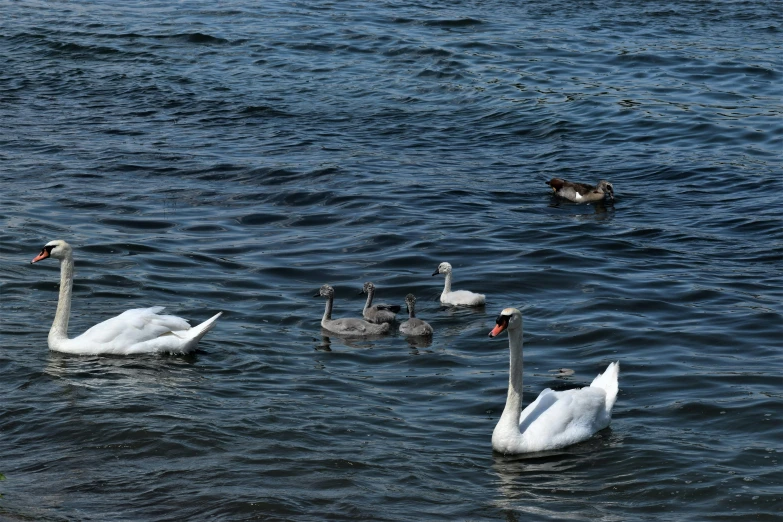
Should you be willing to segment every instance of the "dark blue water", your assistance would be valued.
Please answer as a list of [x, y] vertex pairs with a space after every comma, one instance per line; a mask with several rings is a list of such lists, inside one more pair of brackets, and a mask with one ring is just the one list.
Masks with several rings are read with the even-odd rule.
[[[12, 520], [325, 520], [779, 520], [783, 505], [783, 334], [783, 225], [779, 202], [783, 187], [783, 11], [778, 1], [651, 1], [598, 2], [231, 3], [0, 2], [0, 474], [0, 518]], [[525, 403], [546, 389], [585, 385], [611, 361], [621, 360], [620, 391], [611, 427], [589, 441], [537, 459], [493, 454], [489, 439], [507, 397], [508, 342], [485, 337], [500, 309], [520, 307], [525, 315]], [[71, 336], [128, 308], [157, 305], [196, 323], [223, 309], [218, 325], [189, 357], [78, 357], [49, 352], [45, 343], [59, 291], [57, 263], [28, 264], [45, 242], [64, 238], [76, 248], [76, 271]], [[410, 343], [397, 334], [373, 341], [346, 341], [321, 335], [322, 300], [310, 297], [325, 282], [336, 287], [336, 316], [358, 316], [364, 301], [358, 294], [364, 281], [375, 282], [380, 300], [401, 304], [409, 291], [418, 297], [417, 312], [437, 330], [431, 343]], [[544, 181], [555, 176], [587, 182], [613, 181], [615, 206], [558, 204]], [[447, 309], [437, 302], [443, 279], [429, 276], [441, 260], [454, 264], [455, 286], [488, 294], [484, 309]]]

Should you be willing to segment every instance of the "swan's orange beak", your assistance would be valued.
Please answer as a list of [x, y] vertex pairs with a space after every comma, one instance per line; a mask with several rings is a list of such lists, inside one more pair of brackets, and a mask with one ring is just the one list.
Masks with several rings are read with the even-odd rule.
[[32, 259], [31, 264], [47, 258], [50, 257], [50, 253], [45, 247], [36, 257]]
[[489, 337], [494, 337], [498, 335], [503, 332], [506, 328], [508, 324], [502, 324], [500, 325], [496, 325], [493, 329], [489, 334]]
[[509, 317], [507, 316], [499, 315], [496, 321], [497, 323], [493, 330], [489, 332], [489, 337], [494, 337], [498, 335], [504, 331], [508, 327], [509, 321]]

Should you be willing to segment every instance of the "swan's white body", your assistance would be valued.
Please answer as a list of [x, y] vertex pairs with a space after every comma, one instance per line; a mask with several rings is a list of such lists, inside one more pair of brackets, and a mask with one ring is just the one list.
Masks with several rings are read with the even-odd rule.
[[409, 314], [409, 319], [401, 324], [399, 328], [400, 333], [412, 337], [425, 337], [433, 335], [433, 329], [427, 322], [415, 317], [415, 304], [416, 300], [414, 294], [408, 294], [406, 297], [406, 303]]
[[331, 315], [333, 307], [334, 293], [334, 289], [328, 285], [323, 285], [313, 297], [327, 297], [326, 305], [324, 314], [322, 318], [321, 325], [325, 330], [344, 337], [366, 337], [384, 334], [389, 332], [390, 328], [390, 324], [385, 322], [377, 324], [373, 323], [357, 318], [348, 318], [332, 319]]
[[618, 391], [619, 362], [610, 363], [603, 374], [599, 374], [588, 387], [558, 392], [547, 389], [543, 390], [535, 401], [522, 410], [523, 361], [522, 356], [522, 319], [520, 310], [509, 308], [504, 310], [498, 318], [498, 325], [489, 335], [494, 336], [508, 328], [510, 355], [510, 369], [507, 401], [502, 415], [493, 432], [492, 445], [495, 451], [510, 454], [537, 452], [559, 449], [588, 439], [597, 432], [610, 424], [612, 411]]
[[222, 312], [215, 315], [206, 321], [192, 328], [186, 320], [175, 316], [158, 314], [165, 308], [160, 306], [147, 308], [132, 309], [92, 327], [78, 337], [70, 339], [67, 334], [70, 313], [74, 266], [72, 248], [64, 241], [58, 240], [47, 243], [41, 253], [32, 262], [36, 262], [49, 257], [60, 260], [61, 276], [60, 289], [57, 310], [48, 338], [48, 345], [51, 350], [66, 353], [84, 355], [111, 355], [156, 354], [166, 353], [181, 354], [192, 352], [200, 340], [215, 324]]
[[441, 304], [468, 306], [481, 306], [485, 304], [485, 295], [476, 293], [470, 291], [464, 290], [451, 291], [452, 275], [452, 266], [447, 262], [442, 262], [432, 275], [436, 275], [440, 273], [445, 274], [445, 278], [444, 289], [440, 297]]

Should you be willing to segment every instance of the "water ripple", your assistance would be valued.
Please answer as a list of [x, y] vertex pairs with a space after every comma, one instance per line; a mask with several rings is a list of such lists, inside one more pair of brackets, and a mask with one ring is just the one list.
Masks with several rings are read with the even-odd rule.
[[[36, 519], [100, 519], [246, 518], [407, 520], [424, 518], [593, 520], [774, 518], [781, 511], [779, 383], [783, 237], [777, 202], [781, 191], [780, 10], [775, 2], [621, 4], [604, 0], [583, 4], [555, 1], [389, 5], [264, 3], [57, 5], [34, 1], [0, 9], [0, 47], [7, 62], [0, 72], [0, 221], [0, 371], [4, 375], [2, 517]], [[499, 309], [517, 305], [525, 313], [525, 403], [546, 387], [560, 390], [585, 385], [611, 361], [621, 360], [620, 394], [611, 428], [585, 443], [535, 458], [492, 455], [490, 439], [507, 391], [507, 342], [486, 339]], [[46, 240], [66, 238], [77, 251], [71, 334], [130, 307], [159, 305], [196, 323], [222, 309], [219, 325], [189, 357], [72, 357], [45, 350], [59, 285], [56, 263], [28, 264]], [[378, 339], [351, 341], [325, 335], [318, 324], [325, 304], [311, 295], [324, 282], [337, 288], [336, 315], [359, 316], [365, 300], [357, 293], [364, 281], [374, 281], [382, 300], [401, 304], [408, 291], [418, 296], [417, 313], [436, 328], [431, 342], [411, 342], [396, 332]], [[614, 205], [574, 205], [553, 200], [544, 181], [557, 176], [592, 182], [609, 178], [617, 190]], [[454, 286], [487, 293], [487, 307], [468, 310], [440, 306], [441, 278], [430, 275], [441, 260], [454, 264]]]

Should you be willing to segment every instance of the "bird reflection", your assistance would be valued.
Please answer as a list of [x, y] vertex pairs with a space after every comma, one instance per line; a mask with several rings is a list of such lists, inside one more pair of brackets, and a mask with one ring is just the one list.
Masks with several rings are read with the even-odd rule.
[[319, 344], [315, 346], [315, 350], [318, 351], [331, 352], [331, 341], [329, 337], [324, 335], [322, 335], [321, 340], [321, 344]]
[[[493, 461], [491, 467], [497, 477], [497, 486], [501, 495], [497, 502], [500, 509], [526, 513], [548, 518], [561, 518], [543, 507], [555, 496], [559, 497], [569, 492], [600, 489], [602, 481], [609, 479], [590, 473], [581, 472], [599, 466], [594, 461], [608, 458], [603, 451], [613, 438], [612, 428], [606, 428], [587, 441], [554, 451], [509, 455], [493, 452]], [[590, 519], [593, 512], [586, 512], [575, 518]]]
[[414, 350], [419, 348], [423, 349], [431, 346], [433, 337], [431, 336], [425, 336], [421, 337], [406, 337], [406, 340], [409, 346]]
[[[125, 401], [130, 397], [147, 395], [157, 389], [176, 389], [191, 385], [195, 381], [204, 378], [192, 368], [197, 359], [195, 354], [174, 357], [170, 356], [138, 357], [129, 358], [125, 356], [77, 356], [50, 351], [43, 374], [63, 384], [67, 393], [73, 394], [78, 389], [101, 389], [104, 395], [116, 395], [118, 400]], [[73, 396], [74, 401], [80, 397], [78, 393]], [[110, 387], [105, 386], [108, 381], [112, 383]]]
[[574, 216], [580, 218], [585, 218], [589, 216], [601, 220], [613, 217], [615, 209], [614, 203], [604, 201], [591, 204], [582, 204], [574, 203], [553, 197], [548, 206], [552, 208], [561, 208], [575, 211]]
[[373, 345], [372, 341], [380, 339], [385, 335], [365, 336], [359, 338], [350, 336], [344, 337], [323, 328], [321, 330], [321, 343], [316, 346], [314, 350], [321, 351], [332, 351], [331, 347], [333, 338], [338, 340], [347, 347], [354, 348], [371, 348]]

